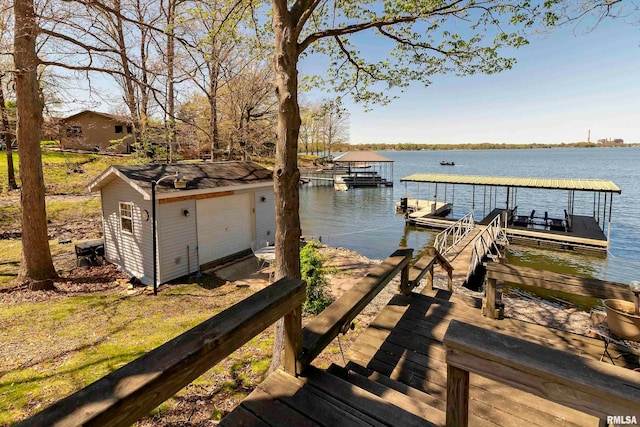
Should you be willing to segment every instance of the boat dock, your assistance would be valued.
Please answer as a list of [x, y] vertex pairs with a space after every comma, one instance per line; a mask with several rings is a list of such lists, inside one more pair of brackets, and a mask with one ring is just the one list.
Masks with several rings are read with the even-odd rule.
[[335, 189], [343, 191], [351, 188], [368, 187], [389, 187], [393, 186], [393, 161], [376, 153], [370, 152], [348, 152], [333, 159], [331, 167], [313, 168], [301, 168], [301, 182], [316, 185], [333, 185]]
[[[485, 201], [488, 187], [491, 201], [496, 204], [497, 188], [502, 188], [507, 196], [503, 208], [492, 206], [489, 213], [477, 223], [484, 226], [500, 215], [502, 219], [502, 226], [510, 242], [522, 244], [605, 254], [608, 250], [613, 194], [620, 194], [621, 190], [612, 182], [604, 180], [491, 177], [436, 174], [415, 174], [401, 179], [401, 182], [414, 182], [420, 184], [435, 185], [437, 195], [439, 185], [445, 184], [445, 199], [443, 203], [447, 204], [446, 193], [447, 186], [453, 187], [450, 191], [454, 193], [456, 185], [473, 186], [471, 205], [472, 212], [476, 210], [476, 186], [484, 187]], [[541, 191], [568, 191], [567, 206], [562, 217], [552, 217], [546, 212], [537, 212], [535, 208], [523, 215], [524, 208], [517, 206], [517, 188], [535, 189]], [[424, 215], [414, 216], [406, 215], [406, 224], [427, 228], [445, 229], [455, 222], [457, 218], [450, 218], [424, 211]], [[577, 212], [575, 192], [593, 192], [593, 210], [591, 215]], [[582, 211], [591, 210], [591, 206], [583, 207]], [[449, 211], [455, 202], [451, 201]]]

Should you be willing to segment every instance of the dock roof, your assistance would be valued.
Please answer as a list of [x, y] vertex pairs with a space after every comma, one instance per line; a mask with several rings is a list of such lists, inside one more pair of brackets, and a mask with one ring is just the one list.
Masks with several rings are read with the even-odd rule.
[[344, 162], [342, 163], [354, 162], [385, 163], [394, 161], [385, 157], [374, 152], [366, 151], [356, 151], [354, 152], [348, 152], [335, 158], [333, 161], [336, 163]]
[[473, 185], [479, 185], [509, 187], [534, 188], [543, 189], [568, 190], [621, 193], [621, 189], [610, 180], [594, 179], [541, 178], [529, 177], [509, 177], [487, 176], [460, 175], [440, 174], [418, 173], [401, 178], [400, 182], [422, 182]]

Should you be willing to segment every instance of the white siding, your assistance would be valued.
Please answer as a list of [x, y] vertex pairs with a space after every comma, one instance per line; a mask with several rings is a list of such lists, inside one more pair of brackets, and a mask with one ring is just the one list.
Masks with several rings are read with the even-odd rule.
[[[267, 187], [259, 188], [255, 190], [254, 196], [255, 216], [255, 248], [258, 249], [266, 245], [267, 242], [272, 245], [275, 241], [275, 198], [272, 184]], [[261, 199], [262, 197], [266, 198], [264, 202]]]
[[[157, 203], [157, 213], [158, 221], [157, 225], [158, 245], [158, 282], [163, 283], [188, 274], [198, 271], [196, 216], [196, 207], [195, 200], [187, 200], [162, 204]], [[183, 214], [184, 210], [189, 211], [189, 217]]]
[[[139, 279], [146, 284], [152, 284], [152, 253], [151, 240], [145, 237], [151, 235], [151, 221], [144, 221], [141, 214], [145, 208], [150, 212], [150, 203], [144, 200], [139, 193], [119, 178], [115, 178], [109, 185], [102, 188], [101, 192], [103, 216], [105, 247], [105, 255], [107, 260], [117, 265], [128, 274]], [[133, 202], [133, 234], [123, 233], [120, 225], [119, 202]]]

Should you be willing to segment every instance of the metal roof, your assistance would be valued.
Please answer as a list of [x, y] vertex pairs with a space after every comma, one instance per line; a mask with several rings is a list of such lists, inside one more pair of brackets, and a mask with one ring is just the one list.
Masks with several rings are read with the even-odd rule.
[[394, 162], [390, 159], [373, 152], [367, 151], [356, 151], [354, 152], [348, 152], [335, 158], [333, 161], [336, 163], [344, 162], [342, 163], [355, 162], [366, 162], [373, 163], [377, 162], [381, 163], [386, 162]]
[[492, 186], [511, 187], [568, 190], [621, 193], [620, 188], [610, 180], [592, 179], [569, 179], [522, 177], [508, 177], [436, 174], [418, 173], [401, 178], [400, 182], [421, 182]]

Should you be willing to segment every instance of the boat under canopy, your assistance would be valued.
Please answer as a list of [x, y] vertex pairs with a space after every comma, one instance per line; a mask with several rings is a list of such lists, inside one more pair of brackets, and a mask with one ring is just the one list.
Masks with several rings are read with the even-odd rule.
[[[486, 204], [488, 188], [490, 204], [489, 213], [483, 208], [483, 218], [479, 223], [487, 223], [498, 215], [502, 215], [509, 240], [517, 243], [601, 252], [606, 252], [609, 246], [613, 194], [621, 194], [621, 189], [611, 180], [593, 179], [514, 177], [459, 175], [445, 174], [418, 173], [402, 178], [401, 183], [417, 183], [420, 194], [420, 185], [435, 186], [435, 193], [427, 189], [428, 195], [436, 194], [433, 203], [443, 202], [453, 206], [455, 200], [447, 200], [447, 195], [455, 195], [455, 185], [472, 186], [471, 199], [471, 210], [476, 211], [476, 187], [481, 187], [483, 194], [477, 194], [480, 202]], [[554, 217], [546, 212], [536, 212], [536, 206], [527, 207], [526, 215], [518, 214], [517, 190], [521, 188], [547, 191], [558, 190], [568, 192], [567, 203], [563, 217]], [[416, 215], [406, 201], [409, 195], [397, 206], [409, 208], [405, 216], [407, 224], [433, 228], [447, 228], [457, 218], [446, 218], [423, 210], [424, 215]], [[575, 211], [577, 192], [593, 192], [593, 215], [578, 215]], [[498, 207], [497, 198], [497, 188], [506, 189], [506, 200]], [[604, 223], [608, 223], [607, 234], [604, 234]], [[438, 200], [438, 194], [444, 195], [444, 199]], [[419, 200], [419, 196], [412, 195]]]

